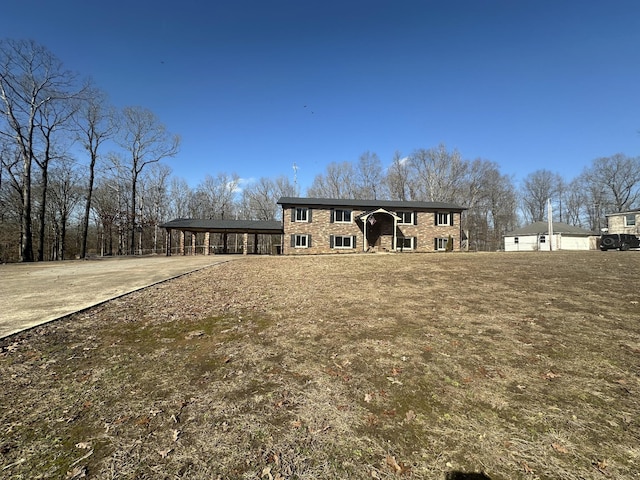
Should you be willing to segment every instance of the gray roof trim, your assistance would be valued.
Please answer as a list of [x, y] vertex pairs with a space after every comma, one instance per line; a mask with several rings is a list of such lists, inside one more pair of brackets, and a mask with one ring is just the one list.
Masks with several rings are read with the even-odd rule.
[[628, 211], [605, 214], [605, 217], [622, 215], [635, 214], [636, 214], [640, 213], [640, 208], [636, 209], [633, 209]]
[[283, 233], [282, 223], [278, 221], [231, 220], [186, 219], [174, 219], [159, 226], [163, 228], [198, 232], [200, 231], [207, 232], [205, 231], [220, 233], [252, 233], [279, 234]]
[[369, 209], [379, 208], [431, 210], [461, 211], [468, 209], [454, 204], [442, 202], [401, 201], [383, 200], [334, 199], [330, 198], [285, 197], [282, 197], [276, 202], [284, 207], [289, 206], [305, 206], [314, 207], [318, 206], [325, 207], [359, 207]]
[[[548, 234], [548, 222], [544, 221], [538, 221], [503, 235], [506, 237], [521, 236], [541, 234]], [[561, 222], [553, 222], [552, 225], [554, 234], [560, 234], [582, 236], [590, 236], [599, 235], [599, 234], [588, 230]]]

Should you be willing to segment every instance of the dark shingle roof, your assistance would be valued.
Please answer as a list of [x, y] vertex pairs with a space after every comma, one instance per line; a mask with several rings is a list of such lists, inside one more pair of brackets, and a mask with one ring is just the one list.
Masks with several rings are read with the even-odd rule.
[[467, 209], [454, 204], [442, 202], [401, 201], [379, 200], [336, 199], [328, 198], [285, 197], [281, 197], [277, 203], [283, 206], [316, 206], [339, 207], [383, 208], [404, 209], [419, 209], [438, 210], [461, 211]]
[[[505, 236], [531, 235], [542, 234], [548, 234], [548, 222], [544, 221], [538, 221], [505, 234]], [[566, 224], [562, 222], [553, 222], [552, 225], [554, 234], [579, 235], [589, 236], [590, 235], [599, 235], [596, 233], [579, 227]]]
[[224, 233], [268, 233], [277, 234], [282, 233], [282, 224], [278, 221], [231, 220], [184, 219], [174, 219], [159, 226], [165, 228], [192, 231], [212, 231]]

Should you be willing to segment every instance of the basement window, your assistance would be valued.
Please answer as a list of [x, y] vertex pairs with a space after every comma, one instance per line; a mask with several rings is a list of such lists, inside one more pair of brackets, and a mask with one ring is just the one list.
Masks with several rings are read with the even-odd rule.
[[330, 235], [330, 248], [341, 249], [350, 249], [355, 248], [355, 236], [336, 236]]
[[301, 234], [292, 235], [292, 239], [291, 246], [297, 248], [308, 248], [310, 245], [310, 240], [309, 235]]
[[447, 247], [448, 238], [436, 238], [435, 241], [435, 246], [436, 250], [441, 251], [445, 251]]

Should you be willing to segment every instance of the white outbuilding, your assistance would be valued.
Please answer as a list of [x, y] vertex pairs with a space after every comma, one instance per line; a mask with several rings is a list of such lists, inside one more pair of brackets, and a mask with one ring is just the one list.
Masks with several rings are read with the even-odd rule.
[[550, 238], [549, 233], [549, 223], [545, 221], [539, 221], [515, 230], [504, 235], [504, 245], [505, 251], [528, 251], [573, 250], [596, 250], [599, 236], [597, 233], [578, 227], [569, 225], [561, 222], [553, 222], [551, 230], [552, 234]]

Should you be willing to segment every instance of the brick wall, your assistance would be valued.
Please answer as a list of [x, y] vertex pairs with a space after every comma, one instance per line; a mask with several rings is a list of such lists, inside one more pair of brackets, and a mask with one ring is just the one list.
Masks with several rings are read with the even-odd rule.
[[[366, 212], [362, 210], [352, 209], [351, 223], [331, 222], [331, 208], [309, 208], [310, 216], [310, 221], [304, 222], [292, 221], [292, 208], [284, 208], [283, 213], [284, 236], [283, 253], [288, 254], [351, 253], [358, 252], [363, 252], [364, 238], [362, 221], [355, 221], [357, 217]], [[451, 236], [454, 241], [454, 250], [460, 251], [460, 222], [461, 214], [457, 212], [451, 213], [453, 217], [453, 226], [435, 226], [434, 211], [417, 211], [417, 225], [397, 225], [396, 236], [415, 237], [417, 240], [417, 248], [413, 251], [424, 252], [431, 252], [435, 250], [435, 238], [447, 238]], [[331, 236], [355, 236], [355, 248], [331, 248], [330, 240]], [[309, 235], [311, 245], [304, 248], [298, 248], [291, 245], [291, 235]], [[382, 236], [380, 248], [390, 249], [392, 236]], [[384, 214], [375, 214], [381, 218], [392, 218]]]

